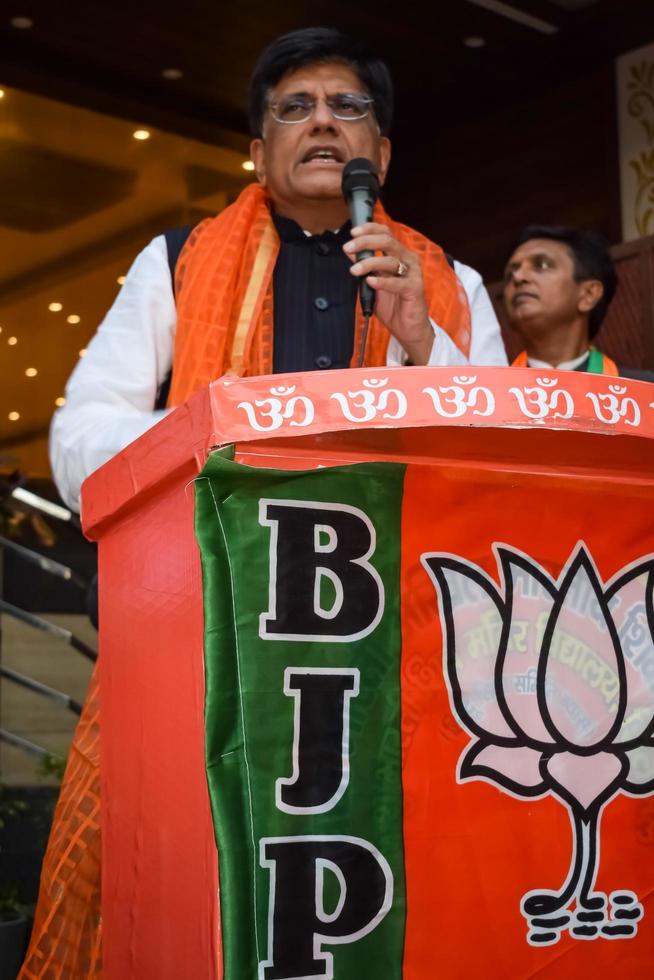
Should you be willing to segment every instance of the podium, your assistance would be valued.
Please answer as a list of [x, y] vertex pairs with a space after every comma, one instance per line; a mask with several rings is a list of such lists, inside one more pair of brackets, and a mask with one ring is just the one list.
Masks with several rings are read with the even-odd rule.
[[[273, 496], [285, 472], [293, 474], [294, 500], [307, 479], [308, 501], [315, 501], [319, 479], [335, 468], [348, 512], [364, 513], [366, 472], [350, 492], [347, 475], [370, 463], [381, 488], [392, 471], [398, 493], [394, 530], [401, 546], [384, 590], [397, 630], [397, 757], [390, 751], [370, 773], [382, 779], [393, 768], [399, 824], [395, 858], [378, 857], [387, 879], [386, 902], [353, 939], [336, 933], [351, 883], [335, 857], [320, 857], [321, 883], [329, 868], [339, 882], [331, 909], [315, 907], [325, 932], [312, 938], [314, 976], [353, 977], [356, 962], [383, 962], [383, 937], [395, 931], [386, 969], [357, 976], [453, 978], [600, 975], [640, 978], [654, 956], [654, 602], [654, 393], [646, 383], [568, 372], [470, 367], [356, 370], [215, 381], [91, 476], [81, 493], [84, 531], [99, 544], [103, 970], [107, 980], [217, 980], [224, 974], [222, 923], [236, 935], [243, 907], [219, 889], [219, 867], [236, 878], [231, 856], [216, 849], [205, 754], [202, 573], [194, 525], [194, 482], [200, 472], [238, 498], [238, 466], [224, 461], [218, 447], [233, 445], [235, 464], [272, 473]], [[271, 932], [277, 883], [252, 825], [242, 828], [259, 888], [254, 927]], [[255, 973], [226, 961], [225, 977], [283, 977], [271, 936], [260, 935], [250, 956]], [[286, 771], [253, 771], [252, 779], [270, 780], [270, 806], [301, 778], [289, 747]], [[358, 635], [348, 643], [322, 644], [326, 663], [357, 663]], [[293, 690], [279, 690], [278, 706], [297, 735]], [[359, 691], [351, 691], [351, 741], [367, 728], [355, 725]], [[222, 806], [219, 774], [209, 778], [218, 823]], [[352, 760], [347, 793], [366, 793]], [[289, 803], [282, 826], [308, 828]], [[325, 516], [326, 538], [315, 552], [337, 548]], [[257, 527], [264, 542], [272, 539], [270, 515]], [[343, 838], [351, 833], [334, 808], [330, 816]], [[375, 524], [377, 546], [390, 532], [382, 518]], [[236, 517], [226, 549], [240, 545]], [[274, 619], [267, 591], [258, 612]]]

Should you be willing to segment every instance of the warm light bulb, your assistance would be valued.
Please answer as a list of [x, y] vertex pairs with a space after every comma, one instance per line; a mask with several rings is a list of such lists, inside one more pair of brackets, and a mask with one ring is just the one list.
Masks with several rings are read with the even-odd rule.
[[8, 345], [13, 346], [17, 344], [17, 337], [14, 336], [10, 336], [7, 341]]
[[79, 357], [83, 357], [86, 355], [87, 351], [86, 347], [79, 350]]
[[5, 94], [5, 92], [4, 90], [0, 88], [0, 99], [4, 98]]
[[75, 314], [71, 314], [66, 317], [68, 324], [77, 324], [81, 321], [81, 317], [79, 315]]
[[35, 377], [38, 373], [37, 369], [33, 367], [28, 367], [25, 371], [25, 375], [29, 378]]
[[251, 160], [246, 160], [241, 164], [242, 168], [246, 171], [251, 172], [255, 170], [255, 163]]
[[55, 404], [57, 407], [61, 407], [66, 404], [66, 399], [62, 396], [60, 396], [55, 399]]
[[140, 129], [135, 131], [134, 131], [132, 135], [135, 140], [142, 141], [149, 139], [151, 134], [148, 130], [144, 129]]
[[124, 275], [120, 275], [122, 276], [117, 277], [117, 283], [122, 286], [125, 282], [126, 280], [126, 276]]
[[11, 411], [8, 415], [8, 419], [11, 421], [16, 421], [20, 419], [20, 413], [16, 411]]
[[54, 312], [60, 312], [63, 308], [63, 304], [59, 302], [51, 302], [48, 306], [49, 311]]

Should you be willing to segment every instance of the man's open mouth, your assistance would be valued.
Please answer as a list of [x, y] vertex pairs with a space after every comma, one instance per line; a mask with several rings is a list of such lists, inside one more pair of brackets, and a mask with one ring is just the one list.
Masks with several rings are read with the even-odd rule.
[[343, 165], [345, 162], [343, 155], [336, 147], [329, 146], [325, 147], [314, 147], [305, 154], [301, 161], [302, 164], [312, 163], [316, 165], [327, 164], [334, 164]]

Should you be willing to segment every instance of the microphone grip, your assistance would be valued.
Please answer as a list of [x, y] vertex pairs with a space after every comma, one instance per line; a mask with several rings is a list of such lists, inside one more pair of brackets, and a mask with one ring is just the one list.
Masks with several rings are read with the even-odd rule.
[[[367, 190], [361, 190], [357, 188], [352, 194], [349, 204], [350, 208], [352, 228], [372, 221], [374, 205], [374, 200]], [[362, 310], [365, 316], [371, 316], [374, 310], [375, 300], [375, 292], [362, 277], [359, 287], [360, 298]], [[372, 257], [374, 253], [368, 249], [355, 254], [357, 261]]]
[[[365, 277], [361, 277], [359, 285], [359, 291], [362, 310], [365, 316], [370, 316], [374, 313], [375, 297], [375, 292], [370, 285], [366, 282]], [[374, 253], [368, 249], [356, 254], [357, 262], [367, 258], [373, 257]]]
[[372, 220], [374, 205], [374, 201], [371, 195], [365, 190], [361, 190], [357, 188], [353, 191], [349, 202], [352, 228], [369, 222]]

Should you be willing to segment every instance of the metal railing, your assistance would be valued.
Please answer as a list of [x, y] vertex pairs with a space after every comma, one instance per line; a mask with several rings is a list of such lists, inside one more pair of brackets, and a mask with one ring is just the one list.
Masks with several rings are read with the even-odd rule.
[[[67, 509], [25, 489], [17, 479], [3, 480], [0, 489], [0, 502], [6, 514], [14, 514], [26, 511], [39, 513], [74, 526], [80, 527], [78, 518]], [[0, 574], [0, 616], [4, 614], [67, 645], [91, 662], [96, 662], [97, 653], [92, 647], [69, 629], [7, 601], [2, 596], [2, 578]], [[53, 576], [82, 590], [88, 589], [88, 583], [71, 568], [10, 539], [0, 534], [0, 561], [6, 552], [10, 552], [20, 561], [37, 567], [47, 575]], [[82, 710], [82, 704], [68, 694], [2, 664], [1, 658], [2, 632], [0, 629], [0, 675], [4, 680], [57, 704], [79, 717]], [[5, 728], [0, 728], [0, 741], [31, 755], [50, 758], [53, 754], [49, 750]]]

